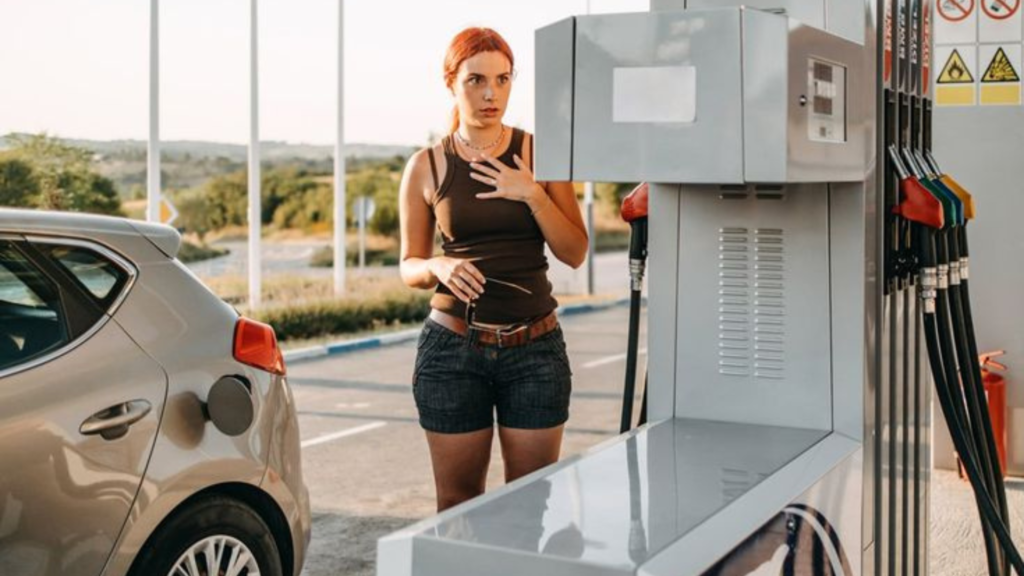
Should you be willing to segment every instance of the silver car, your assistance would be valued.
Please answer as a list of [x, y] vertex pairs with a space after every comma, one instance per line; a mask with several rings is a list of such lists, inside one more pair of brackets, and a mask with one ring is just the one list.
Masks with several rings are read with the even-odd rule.
[[105, 217], [0, 209], [0, 573], [4, 576], [299, 575], [310, 537], [309, 497], [302, 480], [297, 415], [273, 329], [244, 318], [208, 290], [175, 257], [182, 239], [169, 227]]

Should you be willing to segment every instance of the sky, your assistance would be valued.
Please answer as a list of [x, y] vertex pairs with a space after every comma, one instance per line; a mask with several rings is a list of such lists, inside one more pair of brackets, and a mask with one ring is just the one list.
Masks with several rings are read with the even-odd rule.
[[[418, 145], [446, 128], [452, 101], [440, 75], [444, 53], [450, 39], [467, 25], [494, 27], [508, 40], [515, 54], [518, 72], [505, 121], [509, 124], [533, 130], [534, 29], [572, 15], [591, 13], [648, 11], [648, 0], [490, 0], [345, 0], [344, 118], [346, 142]], [[0, 0], [0, 135], [12, 132], [45, 132], [65, 138], [145, 140], [148, 136], [149, 0]], [[161, 0], [160, 5], [160, 139], [246, 143], [249, 132], [249, 0]], [[328, 145], [334, 142], [337, 86], [337, 0], [259, 0], [258, 17], [259, 33], [260, 139]]]

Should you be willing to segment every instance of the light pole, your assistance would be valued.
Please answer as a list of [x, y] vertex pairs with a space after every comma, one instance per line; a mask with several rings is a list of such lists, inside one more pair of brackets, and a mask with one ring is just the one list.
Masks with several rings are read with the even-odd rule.
[[258, 99], [258, 25], [257, 10], [258, 0], [250, 0], [250, 134], [248, 154], [248, 213], [249, 235], [248, 239], [249, 259], [248, 277], [249, 281], [249, 306], [251, 310], [259, 307], [261, 302], [261, 183], [258, 114], [259, 110]]
[[333, 273], [334, 295], [341, 295], [345, 293], [346, 285], [346, 248], [345, 244], [346, 216], [346, 195], [344, 138], [344, 0], [338, 0], [337, 62], [336, 137], [334, 164], [333, 221], [334, 219], [333, 252], [334, 256]]
[[150, 0], [150, 41], [149, 51], [150, 55], [149, 76], [149, 131], [147, 151], [147, 220], [151, 222], [160, 222], [160, 212], [161, 192], [159, 124], [159, 0]]

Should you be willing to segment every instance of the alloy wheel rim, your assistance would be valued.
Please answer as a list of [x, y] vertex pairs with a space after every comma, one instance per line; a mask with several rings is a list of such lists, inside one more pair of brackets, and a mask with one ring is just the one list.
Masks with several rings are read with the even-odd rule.
[[177, 560], [167, 576], [260, 576], [259, 567], [253, 552], [243, 543], [234, 537], [223, 535], [212, 535], [192, 544]]

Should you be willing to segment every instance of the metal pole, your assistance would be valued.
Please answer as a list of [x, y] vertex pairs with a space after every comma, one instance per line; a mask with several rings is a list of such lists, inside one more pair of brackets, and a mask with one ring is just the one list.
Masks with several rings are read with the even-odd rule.
[[336, 141], [334, 159], [334, 192], [333, 196], [334, 250], [333, 282], [335, 295], [343, 295], [346, 289], [346, 249], [345, 244], [346, 196], [344, 141], [344, 0], [338, 0], [337, 65], [337, 100], [336, 123]]
[[259, 110], [258, 99], [258, 14], [257, 10], [258, 0], [250, 0], [250, 134], [248, 156], [248, 213], [249, 235], [248, 241], [249, 255], [249, 306], [251, 310], [260, 307], [261, 301], [261, 183], [258, 114]]
[[584, 186], [584, 204], [586, 223], [586, 228], [589, 239], [588, 248], [588, 253], [586, 261], [587, 286], [586, 291], [587, 296], [596, 294], [595, 281], [595, 247], [596, 241], [594, 215], [594, 198], [595, 186], [593, 182], [586, 182]]
[[367, 197], [359, 197], [357, 202], [358, 226], [358, 243], [359, 253], [358, 264], [360, 273], [364, 273], [365, 265], [366, 237], [366, 227]]
[[147, 153], [147, 204], [146, 219], [151, 222], [160, 222], [161, 180], [160, 170], [159, 113], [159, 0], [150, 0], [150, 34], [149, 93], [149, 131]]

